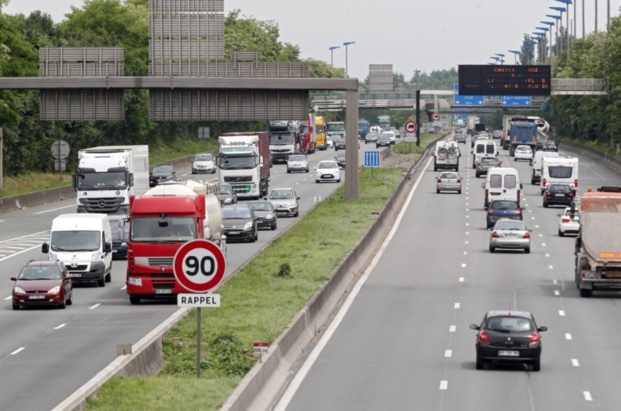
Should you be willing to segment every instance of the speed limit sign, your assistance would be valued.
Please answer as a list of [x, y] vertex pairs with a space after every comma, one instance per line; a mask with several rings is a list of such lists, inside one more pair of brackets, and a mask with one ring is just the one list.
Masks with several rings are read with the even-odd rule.
[[180, 247], [175, 255], [173, 262], [173, 271], [176, 278], [180, 285], [191, 292], [200, 293], [205, 293], [218, 287], [218, 286], [224, 278], [226, 267], [226, 261], [224, 255], [220, 249], [215, 243], [205, 240], [191, 240]]

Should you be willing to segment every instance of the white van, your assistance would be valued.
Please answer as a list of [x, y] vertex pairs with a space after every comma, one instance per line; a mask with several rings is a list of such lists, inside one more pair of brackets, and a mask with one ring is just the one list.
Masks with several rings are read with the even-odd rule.
[[552, 183], [559, 184], [568, 184], [572, 190], [577, 190], [578, 186], [578, 167], [579, 163], [578, 158], [562, 158], [544, 157], [542, 164], [541, 181], [540, 186], [542, 195], [544, 194], [548, 185]]
[[91, 213], [76, 213], [58, 215], [52, 222], [49, 246], [46, 242], [43, 246], [43, 252], [48, 252], [49, 259], [58, 260], [63, 262], [74, 282], [97, 282], [100, 287], [111, 281], [112, 253], [112, 236], [110, 223], [107, 214]]
[[458, 172], [459, 166], [460, 151], [457, 141], [440, 141], [436, 143], [434, 154], [434, 171], [441, 169], [453, 169]]
[[536, 185], [540, 184], [542, 171], [543, 159], [544, 157], [555, 158], [559, 158], [559, 153], [552, 151], [545, 151], [539, 150], [534, 153], [534, 157], [531, 161], [532, 170], [531, 179], [531, 184]]
[[510, 167], [494, 167], [489, 169], [486, 178], [486, 182], [481, 185], [485, 189], [484, 208], [487, 209], [491, 200], [512, 200], [520, 203], [520, 192], [522, 188], [522, 184], [520, 182], [518, 170]]
[[473, 157], [472, 168], [475, 169], [476, 167], [476, 163], [480, 158], [490, 156], [498, 156], [498, 150], [495, 141], [490, 139], [476, 140], [472, 151]]

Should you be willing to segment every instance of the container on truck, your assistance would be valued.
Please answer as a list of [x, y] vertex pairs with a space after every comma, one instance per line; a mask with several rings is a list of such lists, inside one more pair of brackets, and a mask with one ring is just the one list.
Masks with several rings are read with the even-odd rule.
[[149, 189], [149, 158], [148, 145], [131, 145], [129, 146], [102, 146], [79, 150], [78, 155], [78, 165], [76, 173], [73, 177], [73, 185], [76, 190], [77, 213], [86, 213], [128, 214], [130, 195], [141, 195]]
[[358, 120], [358, 138], [364, 140], [369, 131], [370, 125], [370, 124], [367, 119], [362, 118]]
[[289, 157], [289, 155], [298, 153], [298, 147], [297, 140], [294, 128], [290, 121], [280, 120], [269, 122], [269, 147], [272, 163], [286, 163]]
[[170, 297], [187, 291], [177, 282], [173, 270], [173, 263], [175, 255], [180, 246], [189, 241], [197, 239], [203, 239], [217, 243], [226, 254], [226, 244], [222, 232], [222, 211], [218, 194], [218, 184], [204, 184], [200, 182], [188, 180], [165, 183], [151, 189], [141, 196], [132, 196], [130, 205], [128, 249], [126, 283], [131, 304], [139, 304], [144, 298]]
[[315, 133], [316, 139], [315, 148], [318, 150], [327, 150], [327, 143], [326, 136], [327, 138], [326, 129], [326, 124], [324, 118], [321, 116], [315, 116]]
[[61, 214], [53, 219], [50, 234], [49, 244], [43, 244], [42, 251], [48, 253], [49, 260], [61, 260], [66, 267], [73, 282], [95, 282], [101, 287], [111, 280], [112, 254], [112, 235], [110, 222], [107, 214], [97, 213], [73, 213], [69, 214]]
[[579, 211], [580, 230], [575, 245], [575, 283], [581, 297], [591, 297], [594, 290], [621, 289], [621, 235], [621, 187], [600, 187], [597, 192], [586, 192], [577, 199], [580, 205], [572, 204], [570, 214], [570, 219]]
[[526, 145], [530, 146], [533, 152], [536, 151], [537, 143], [537, 126], [535, 122], [531, 121], [513, 121], [512, 119], [510, 129], [510, 139], [509, 152], [510, 156], [513, 156], [518, 145]]
[[257, 199], [267, 195], [269, 187], [270, 171], [269, 133], [265, 132], [238, 132], [236, 133], [227, 133], [219, 137], [219, 146], [216, 164], [219, 169], [219, 182], [231, 185], [238, 198], [252, 198]]
[[311, 154], [315, 152], [315, 143], [316, 141], [314, 129], [316, 128], [309, 125], [313, 123], [309, 120], [300, 124], [299, 133], [299, 149], [300, 153], [307, 154]]
[[377, 116], [377, 120], [378, 124], [381, 129], [387, 129], [391, 124], [391, 117], [388, 115], [379, 115], [381, 116]]

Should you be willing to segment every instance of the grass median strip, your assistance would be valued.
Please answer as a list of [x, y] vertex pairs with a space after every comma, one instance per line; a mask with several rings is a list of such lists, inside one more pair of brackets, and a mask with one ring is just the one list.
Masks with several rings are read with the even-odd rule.
[[282, 236], [276, 240], [216, 292], [221, 295], [221, 307], [202, 311], [202, 378], [196, 379], [196, 314], [194, 310], [168, 333], [163, 344], [166, 366], [159, 375], [148, 377], [124, 377], [114, 378], [104, 385], [95, 398], [88, 400], [88, 410], [127, 410], [144, 409], [147, 403], [150, 411], [177, 409], [217, 410], [223, 403], [258, 359], [253, 355], [252, 342], [273, 342], [325, 282], [336, 267], [373, 223], [370, 212], [381, 210], [403, 179], [401, 167], [375, 169], [371, 179], [371, 170], [363, 169], [360, 176], [360, 196], [358, 201], [344, 200], [344, 187], [339, 188], [331, 197], [318, 205]]

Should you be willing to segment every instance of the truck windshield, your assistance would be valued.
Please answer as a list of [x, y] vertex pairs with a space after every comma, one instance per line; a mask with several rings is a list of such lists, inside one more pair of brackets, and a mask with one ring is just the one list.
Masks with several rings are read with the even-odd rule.
[[52, 251], [61, 252], [96, 251], [100, 249], [101, 239], [102, 234], [98, 231], [89, 231], [73, 230], [71, 231], [52, 231], [51, 238], [51, 242], [50, 246]]
[[345, 124], [343, 123], [329, 123], [327, 126], [327, 130], [330, 132], [346, 131], [345, 130]]
[[123, 172], [103, 172], [99, 173], [78, 173], [77, 184], [78, 190], [122, 190], [127, 188], [126, 174]]
[[281, 134], [271, 134], [270, 136], [270, 140], [269, 144], [272, 145], [291, 145], [295, 143], [295, 138], [293, 134], [289, 133], [283, 133]]
[[324, 133], [324, 126], [322, 125], [316, 125], [316, 132], [319, 133]]
[[256, 157], [253, 155], [230, 155], [220, 154], [220, 163], [219, 165], [221, 169], [251, 169], [256, 167], [258, 163]]
[[130, 220], [130, 238], [132, 242], [146, 242], [150, 243], [165, 242], [185, 242], [196, 238], [196, 226], [193, 217], [167, 217], [163, 220], [157, 215], [152, 217], [137, 217]]

